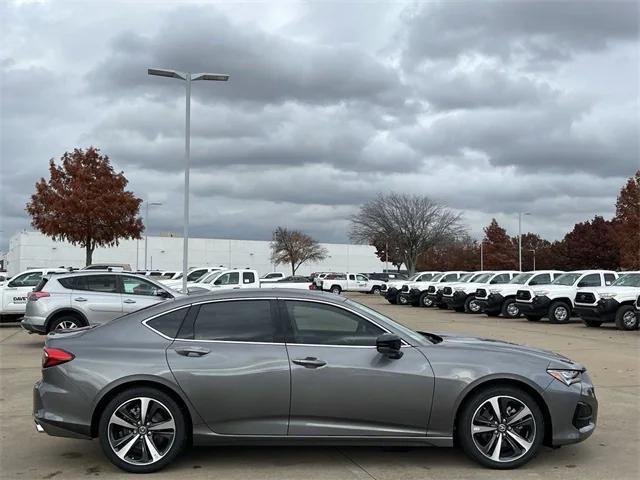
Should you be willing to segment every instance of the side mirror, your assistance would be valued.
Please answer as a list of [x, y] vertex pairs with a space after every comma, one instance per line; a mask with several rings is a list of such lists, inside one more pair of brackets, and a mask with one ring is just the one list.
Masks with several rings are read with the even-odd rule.
[[401, 352], [401, 348], [402, 342], [399, 336], [394, 334], [386, 333], [377, 337], [376, 342], [376, 347], [378, 352], [392, 359], [398, 359], [403, 356], [403, 352]]
[[172, 298], [172, 296], [167, 291], [158, 288], [158, 289], [155, 290], [155, 295], [159, 297], [167, 299], [168, 298]]

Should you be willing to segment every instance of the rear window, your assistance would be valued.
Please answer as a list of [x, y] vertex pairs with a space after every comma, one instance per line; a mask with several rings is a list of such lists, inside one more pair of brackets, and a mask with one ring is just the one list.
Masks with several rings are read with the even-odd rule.
[[147, 322], [147, 325], [168, 337], [175, 338], [190, 307], [186, 307], [165, 314], [152, 319]]

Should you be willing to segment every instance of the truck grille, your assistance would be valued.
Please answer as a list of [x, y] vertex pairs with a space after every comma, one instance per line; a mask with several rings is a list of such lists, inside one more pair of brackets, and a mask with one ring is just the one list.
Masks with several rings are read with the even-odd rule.
[[596, 302], [596, 299], [594, 294], [589, 292], [578, 292], [576, 296], [575, 301], [579, 303], [591, 304]]
[[435, 290], [435, 286], [429, 286], [427, 290], [428, 293], [435, 293], [436, 289]]
[[486, 289], [480, 288], [476, 290], [476, 297], [478, 297], [483, 298], [487, 296], [487, 293]]
[[531, 298], [531, 293], [527, 290], [518, 290], [516, 295], [516, 299], [519, 300], [530, 300]]
[[450, 287], [444, 287], [443, 292], [444, 295], [451, 295], [452, 293], [452, 288]]
[[409, 289], [408, 285], [403, 285], [401, 289], [402, 292], [408, 292], [409, 290]]

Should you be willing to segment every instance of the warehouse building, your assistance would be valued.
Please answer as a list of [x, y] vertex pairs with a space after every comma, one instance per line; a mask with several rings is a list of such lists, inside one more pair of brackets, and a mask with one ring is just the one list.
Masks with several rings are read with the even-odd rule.
[[[290, 273], [290, 265], [274, 266], [270, 260], [270, 241], [189, 238], [189, 267], [206, 266], [247, 267], [256, 269], [261, 275], [271, 271]], [[10, 239], [9, 248], [5, 256], [5, 268], [10, 276], [29, 268], [62, 266], [79, 268], [84, 266], [85, 252], [83, 248], [61, 241], [55, 241], [39, 232], [19, 232]], [[386, 264], [378, 259], [373, 246], [345, 244], [322, 244], [328, 251], [328, 256], [323, 262], [303, 264], [296, 273], [304, 275], [317, 271], [382, 272]], [[181, 237], [161, 236], [148, 236], [147, 268], [159, 270], [181, 270], [183, 241]], [[95, 249], [93, 256], [93, 263], [128, 263], [135, 269], [143, 269], [145, 264], [144, 251], [145, 240], [122, 240], [118, 246]]]

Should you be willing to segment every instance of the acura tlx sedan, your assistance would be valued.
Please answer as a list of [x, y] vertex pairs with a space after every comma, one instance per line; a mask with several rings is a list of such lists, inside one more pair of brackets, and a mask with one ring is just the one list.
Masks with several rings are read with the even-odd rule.
[[98, 327], [54, 332], [47, 337], [43, 358], [42, 380], [34, 385], [34, 416], [37, 429], [56, 436], [99, 439], [105, 455], [122, 470], [144, 473], [168, 466], [188, 444], [265, 444], [459, 446], [472, 458], [484, 466], [501, 469], [520, 467], [535, 455], [542, 445], [557, 446], [578, 442], [590, 436], [596, 427], [597, 404], [592, 383], [583, 366], [557, 354], [504, 342], [413, 331], [367, 307], [341, 296], [298, 290], [234, 290], [167, 301], [127, 315]]

